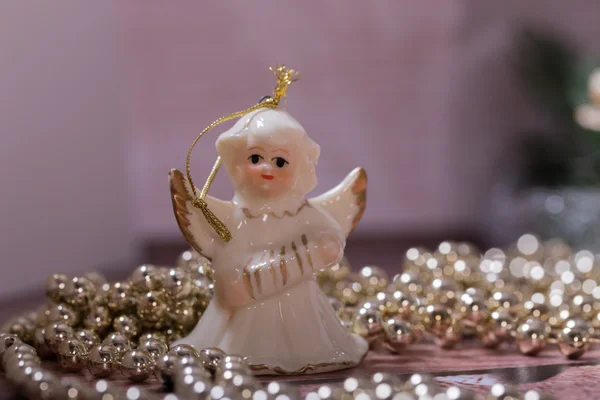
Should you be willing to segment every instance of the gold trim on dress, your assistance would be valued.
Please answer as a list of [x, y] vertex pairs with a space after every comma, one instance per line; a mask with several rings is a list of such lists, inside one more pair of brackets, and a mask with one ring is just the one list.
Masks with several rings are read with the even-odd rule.
[[258, 215], [253, 215], [248, 208], [242, 208], [242, 211], [246, 217], [251, 219], [262, 218], [266, 215], [275, 218], [280, 219], [286, 217], [292, 217], [297, 215], [303, 208], [307, 207], [311, 207], [310, 203], [306, 199], [304, 202], [298, 209], [295, 213], [286, 210], [282, 215], [277, 215], [273, 212], [266, 213]]
[[243, 279], [247, 290], [252, 299], [256, 299], [255, 298], [252, 288], [250, 272], [249, 273], [248, 268], [249, 266], [252, 261], [252, 259], [250, 259], [250, 260], [246, 265], [243, 270]]
[[295, 242], [292, 242], [291, 245], [293, 251], [296, 257], [297, 263], [298, 263], [301, 275], [303, 275], [304, 271], [303, 264], [302, 260], [297, 250], [297, 248]]
[[260, 275], [260, 268], [259, 270], [258, 268], [254, 270], [254, 274], [257, 286], [257, 290], [259, 294], [262, 294], [261, 280]]
[[265, 364], [249, 364], [249, 368], [254, 371], [260, 371], [258, 372], [268, 371], [274, 374], [283, 375], [296, 375], [308, 373], [312, 373], [319, 372], [319, 370], [329, 368], [335, 367], [337, 369], [348, 368], [354, 366], [358, 364], [348, 361], [346, 362], [330, 362], [315, 364], [308, 364], [304, 366], [297, 370], [293, 371], [286, 370], [278, 366], [269, 366]]
[[304, 233], [301, 238], [302, 242], [304, 246], [305, 252], [306, 252], [308, 261], [312, 271], [314, 271], [314, 266], [312, 258], [308, 244], [307, 236]]
[[284, 286], [286, 285], [287, 279], [287, 267], [285, 259], [285, 246], [283, 246], [280, 252], [280, 267], [282, 275], [282, 281]]
[[269, 269], [271, 272], [273, 280], [273, 284], [275, 288], [277, 284], [276, 275], [275, 269], [273, 264], [275, 263], [275, 259], [274, 250], [271, 250], [269, 260]]

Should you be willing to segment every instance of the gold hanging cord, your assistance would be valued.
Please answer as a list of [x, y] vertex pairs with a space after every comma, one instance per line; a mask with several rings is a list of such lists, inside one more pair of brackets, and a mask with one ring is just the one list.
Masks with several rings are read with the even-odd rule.
[[216, 126], [222, 123], [242, 116], [252, 111], [263, 108], [268, 108], [275, 109], [279, 106], [281, 99], [285, 97], [288, 88], [290, 84], [298, 79], [298, 75], [296, 71], [286, 68], [285, 65], [278, 65], [274, 68], [270, 66], [270, 69], [277, 79], [277, 83], [272, 96], [268, 96], [262, 99], [259, 103], [244, 110], [232, 113], [222, 117], [216, 120], [203, 130], [193, 141], [188, 151], [186, 159], [186, 173], [193, 195], [192, 204], [201, 210], [208, 223], [225, 242], [230, 241], [232, 237], [231, 233], [221, 220], [209, 209], [205, 199], [208, 191], [221, 165], [221, 156], [217, 157], [212, 169], [199, 195], [198, 194], [191, 176], [190, 166], [191, 154], [196, 144], [204, 134]]

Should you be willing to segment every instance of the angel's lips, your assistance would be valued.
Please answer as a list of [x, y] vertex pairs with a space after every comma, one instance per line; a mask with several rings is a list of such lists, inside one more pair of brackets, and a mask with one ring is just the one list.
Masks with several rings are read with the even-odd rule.
[[261, 177], [266, 180], [272, 180], [275, 178], [273, 177], [275, 176], [271, 175], [262, 174]]

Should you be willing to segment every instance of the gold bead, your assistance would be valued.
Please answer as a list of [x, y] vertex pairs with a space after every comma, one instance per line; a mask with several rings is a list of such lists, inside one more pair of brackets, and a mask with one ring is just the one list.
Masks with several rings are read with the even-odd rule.
[[489, 327], [490, 330], [499, 341], [509, 341], [513, 339], [512, 335], [517, 326], [518, 321], [516, 316], [507, 308], [501, 308], [490, 314]]
[[169, 349], [165, 342], [154, 338], [149, 339], [141, 340], [137, 348], [141, 350], [147, 351], [150, 355], [155, 361], [167, 353]]
[[48, 358], [54, 355], [47, 345], [44, 338], [45, 332], [45, 328], [37, 328], [34, 334], [33, 345], [40, 357], [44, 358]]
[[421, 295], [423, 291], [422, 281], [419, 276], [419, 273], [415, 271], [407, 271], [395, 276], [393, 281], [397, 289], [411, 294], [415, 296]]
[[168, 305], [166, 297], [163, 293], [156, 291], [152, 291], [145, 294], [139, 301], [137, 312], [139, 318], [145, 322], [156, 323], [164, 322], [168, 314]]
[[131, 342], [129, 338], [122, 333], [118, 332], [113, 332], [106, 337], [103, 341], [102, 344], [115, 346], [120, 357], [126, 352], [132, 348]]
[[199, 359], [204, 368], [210, 372], [214, 374], [220, 361], [226, 357], [225, 352], [218, 348], [214, 347], [202, 349], [199, 353]]
[[376, 308], [360, 308], [356, 315], [353, 324], [353, 332], [363, 337], [373, 346], [374, 346], [381, 337], [382, 333], [382, 327], [380, 313]]
[[199, 316], [193, 305], [190, 301], [181, 301], [175, 305], [173, 309], [170, 311], [169, 316], [173, 324], [177, 329], [182, 331], [187, 332], [193, 328], [199, 320]]
[[189, 356], [196, 358], [200, 357], [198, 352], [193, 346], [185, 344], [177, 344], [179, 345], [172, 346], [169, 350], [167, 354], [173, 355], [178, 357]]
[[563, 355], [570, 359], [577, 359], [581, 357], [589, 347], [589, 330], [582, 326], [575, 326], [571, 327], [565, 327], [559, 332], [557, 341], [560, 350]]
[[379, 267], [375, 266], [364, 266], [359, 272], [359, 279], [361, 284], [363, 288], [364, 293], [368, 296], [373, 296], [379, 291], [386, 289], [388, 285], [389, 281], [389, 277], [386, 271]]
[[148, 291], [157, 290], [161, 288], [161, 281], [163, 277], [160, 268], [150, 264], [146, 264], [137, 267], [132, 274], [130, 279], [131, 283], [131, 287], [134, 291], [142, 293]]
[[490, 301], [490, 305], [492, 309], [504, 308], [505, 309], [512, 309], [519, 304], [519, 299], [515, 293], [508, 291], [503, 291], [495, 291], [492, 295]]
[[153, 360], [146, 350], [128, 350], [123, 356], [121, 362], [121, 371], [131, 382], [142, 382], [149, 378], [153, 371], [155, 365]]
[[75, 309], [87, 307], [96, 294], [96, 287], [90, 280], [84, 277], [75, 277], [65, 283], [65, 295], [64, 293], [65, 302], [74, 307]]
[[362, 289], [361, 283], [356, 282], [344, 281], [340, 281], [335, 284], [335, 288], [333, 291], [333, 295], [338, 298], [343, 302], [345, 306], [356, 306], [361, 296], [360, 293]]
[[93, 376], [97, 378], [105, 378], [109, 376], [118, 368], [120, 356], [118, 351], [113, 345], [99, 344], [91, 347], [88, 359], [88, 369]]
[[437, 336], [441, 336], [445, 334], [448, 329], [453, 325], [454, 321], [452, 310], [444, 305], [438, 304], [425, 306], [421, 311], [421, 320], [426, 330]]
[[13, 334], [18, 336], [21, 340], [28, 343], [32, 343], [36, 327], [35, 323], [27, 318], [22, 316], [19, 316], [8, 321], [4, 326], [3, 330], [7, 333]]
[[79, 372], [87, 365], [88, 352], [84, 344], [78, 339], [73, 338], [64, 340], [59, 346], [57, 351], [59, 364], [63, 370], [71, 372]]
[[139, 323], [138, 319], [133, 316], [129, 315], [120, 315], [113, 320], [113, 331], [121, 333], [131, 339], [135, 338], [139, 333]]
[[202, 312], [205, 310], [213, 295], [214, 285], [212, 281], [208, 276], [197, 273], [195, 276], [192, 272], [192, 282], [191, 280], [192, 287], [190, 297], [196, 305], [196, 310]]
[[574, 313], [581, 315], [584, 319], [589, 320], [593, 318], [598, 312], [600, 307], [600, 303], [596, 299], [590, 295], [582, 294], [578, 294], [573, 297], [571, 302], [573, 314]]
[[75, 333], [73, 328], [69, 325], [63, 322], [55, 322], [57, 323], [52, 323], [45, 328], [44, 337], [46, 344], [51, 351], [55, 353], [58, 351], [58, 347], [61, 343], [67, 339], [73, 338]]
[[167, 337], [165, 333], [163, 332], [155, 331], [151, 331], [149, 332], [145, 332], [140, 335], [139, 340], [140, 343], [145, 340], [158, 340], [167, 343]]
[[516, 341], [519, 350], [522, 354], [530, 356], [536, 355], [543, 350], [547, 342], [548, 335], [550, 334], [550, 327], [542, 320], [535, 318], [530, 318], [517, 328]]
[[46, 294], [48, 298], [57, 303], [59, 303], [64, 300], [65, 291], [66, 283], [70, 280], [68, 276], [64, 274], [53, 274], [47, 278], [46, 283]]
[[93, 283], [97, 290], [100, 291], [102, 287], [106, 284], [107, 284], [107, 280], [105, 276], [96, 271], [92, 271], [85, 274], [82, 276], [84, 277]]
[[81, 329], [75, 332], [75, 337], [82, 342], [88, 351], [93, 347], [100, 343], [100, 339], [98, 335], [94, 331], [87, 329]]
[[433, 279], [431, 283], [431, 288], [428, 294], [428, 299], [433, 300], [438, 303], [443, 304], [449, 307], [453, 307], [456, 303], [457, 299], [457, 286], [455, 281], [451, 279], [442, 277]]
[[136, 303], [132, 290], [129, 284], [122, 282], [115, 282], [109, 289], [107, 293], [107, 300], [109, 309], [114, 313], [131, 311], [135, 307]]
[[459, 322], [454, 320], [451, 326], [444, 331], [435, 335], [434, 339], [436, 344], [443, 349], [449, 349], [454, 348], [457, 343], [462, 339], [462, 334]]
[[53, 304], [48, 307], [48, 313], [44, 312], [45, 319], [50, 323], [53, 322], [63, 322], [71, 326], [74, 326], [79, 323], [79, 315], [70, 307], [67, 304], [61, 303], [57, 304]]
[[88, 329], [89, 329], [98, 333], [98, 335], [103, 336], [107, 333], [112, 324], [112, 319], [108, 307], [100, 306], [93, 309], [87, 314], [83, 320], [83, 326]]
[[468, 328], [474, 329], [479, 326], [484, 322], [488, 315], [487, 307], [483, 298], [479, 291], [469, 288], [459, 297], [457, 305], [457, 310], [461, 318], [461, 323]]
[[357, 311], [355, 307], [342, 307], [337, 313], [337, 314], [340, 319], [342, 324], [348, 329], [352, 329], [356, 315]]
[[169, 297], [178, 300], [184, 299], [191, 294], [193, 286], [188, 272], [177, 268], [170, 268], [167, 273], [162, 276], [162, 286]]
[[416, 339], [412, 326], [407, 322], [398, 317], [394, 317], [383, 321], [382, 325], [385, 339], [384, 345], [387, 350], [393, 353], [399, 353], [406, 349], [410, 345], [414, 343]]

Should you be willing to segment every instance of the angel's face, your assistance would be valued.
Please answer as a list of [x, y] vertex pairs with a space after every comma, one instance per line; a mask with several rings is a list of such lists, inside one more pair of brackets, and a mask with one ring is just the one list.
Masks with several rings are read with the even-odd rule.
[[291, 189], [295, 182], [296, 168], [295, 155], [291, 148], [283, 144], [277, 144], [263, 138], [256, 138], [253, 140], [249, 140], [246, 147], [241, 149], [238, 160], [237, 177], [241, 189], [249, 195], [264, 198], [275, 198], [284, 195]]

